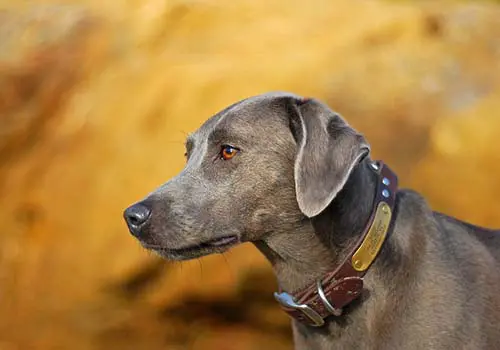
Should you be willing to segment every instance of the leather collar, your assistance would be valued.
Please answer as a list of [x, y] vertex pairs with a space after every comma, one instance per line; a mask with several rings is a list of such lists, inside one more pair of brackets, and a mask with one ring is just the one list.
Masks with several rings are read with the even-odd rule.
[[275, 297], [285, 312], [298, 321], [308, 325], [318, 327], [325, 324], [325, 319], [331, 315], [340, 316], [343, 308], [361, 295], [363, 288], [363, 278], [378, 254], [393, 224], [392, 220], [398, 184], [397, 176], [382, 161], [371, 163], [372, 168], [377, 172], [379, 178], [371, 214], [359, 241], [354, 245], [347, 256], [339, 266], [316, 283], [294, 293], [289, 294], [285, 292], [275, 293]]

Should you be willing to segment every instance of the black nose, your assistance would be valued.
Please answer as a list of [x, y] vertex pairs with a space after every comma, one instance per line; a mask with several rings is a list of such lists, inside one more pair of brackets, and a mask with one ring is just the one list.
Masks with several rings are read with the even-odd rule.
[[145, 205], [141, 203], [138, 203], [131, 206], [124, 211], [124, 217], [131, 232], [133, 234], [137, 237], [140, 233], [141, 229], [147, 222], [151, 215], [151, 210]]

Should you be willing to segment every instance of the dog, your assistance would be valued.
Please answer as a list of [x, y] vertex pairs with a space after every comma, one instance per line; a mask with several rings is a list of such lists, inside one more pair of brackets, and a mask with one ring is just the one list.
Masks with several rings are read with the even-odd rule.
[[252, 242], [264, 255], [273, 267], [280, 289], [275, 295], [278, 304], [291, 316], [295, 348], [301, 349], [500, 349], [500, 232], [478, 227], [432, 210], [421, 195], [411, 189], [397, 189], [397, 178], [387, 165], [370, 159], [370, 146], [363, 136], [321, 101], [284, 92], [274, 92], [251, 97], [233, 104], [212, 117], [186, 139], [186, 164], [182, 172], [140, 201], [125, 210], [124, 216], [130, 232], [147, 248], [170, 260], [185, 260], [225, 251], [242, 242]]

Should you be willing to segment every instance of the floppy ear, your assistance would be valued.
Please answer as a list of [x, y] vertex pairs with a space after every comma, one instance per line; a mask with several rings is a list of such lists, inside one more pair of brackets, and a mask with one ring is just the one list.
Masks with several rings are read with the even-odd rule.
[[290, 126], [298, 146], [294, 169], [296, 195], [300, 210], [308, 217], [313, 217], [321, 213], [332, 201], [344, 186], [354, 166], [365, 156], [369, 153], [370, 147], [363, 136], [356, 131], [340, 116], [331, 110], [324, 104], [314, 99], [296, 100], [296, 106], [290, 113]]

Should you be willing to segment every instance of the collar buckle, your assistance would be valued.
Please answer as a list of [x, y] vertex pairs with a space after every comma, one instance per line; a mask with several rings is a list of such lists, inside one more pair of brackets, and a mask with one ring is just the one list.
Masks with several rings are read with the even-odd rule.
[[311, 326], [318, 327], [323, 326], [325, 322], [321, 315], [307, 305], [305, 304], [300, 304], [296, 303], [293, 297], [289, 294], [285, 292], [275, 293], [274, 294], [275, 299], [284, 307], [300, 311], [305, 317], [311, 321]]

